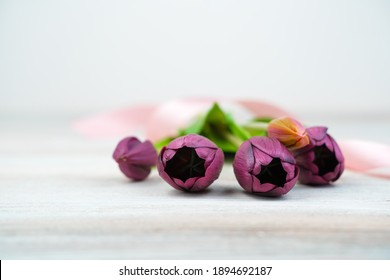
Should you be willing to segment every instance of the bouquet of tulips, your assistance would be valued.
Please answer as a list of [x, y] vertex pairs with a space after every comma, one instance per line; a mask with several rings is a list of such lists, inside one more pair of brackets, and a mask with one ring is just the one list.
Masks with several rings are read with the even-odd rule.
[[314, 185], [324, 185], [336, 181], [344, 171], [344, 159], [338, 144], [327, 132], [327, 127], [312, 127], [306, 128], [297, 120], [291, 117], [267, 118], [256, 118], [242, 125], [237, 123], [231, 115], [222, 110], [218, 103], [214, 103], [209, 110], [187, 126], [177, 130], [176, 135], [165, 137], [153, 143], [149, 140], [142, 142], [135, 137], [127, 137], [120, 141], [115, 150], [113, 156], [121, 171], [128, 177], [134, 180], [143, 180], [147, 178], [153, 166], [157, 165], [159, 175], [170, 185], [178, 190], [189, 192], [199, 192], [211, 185], [218, 178], [223, 167], [225, 159], [232, 158], [234, 174], [240, 186], [247, 192], [267, 196], [281, 196], [290, 191], [298, 181], [303, 184]]

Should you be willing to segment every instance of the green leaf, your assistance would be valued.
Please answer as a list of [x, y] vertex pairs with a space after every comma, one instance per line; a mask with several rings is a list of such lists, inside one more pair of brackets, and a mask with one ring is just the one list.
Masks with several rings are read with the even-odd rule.
[[183, 135], [193, 133], [202, 135], [208, 138], [212, 141], [225, 152], [236, 152], [239, 146], [246, 140], [250, 138], [250, 134], [244, 129], [237, 124], [234, 120], [231, 115], [224, 112], [217, 103], [214, 103], [212, 107], [205, 115], [201, 117], [195, 122], [187, 128], [181, 131], [180, 134]]
[[[224, 154], [230, 153], [234, 154], [242, 143], [253, 136], [262, 136], [266, 135], [266, 128], [268, 119], [266, 120], [256, 120], [243, 126], [238, 125], [230, 114], [223, 111], [217, 103], [214, 103], [207, 113], [201, 116], [189, 126], [178, 131], [177, 137], [192, 134], [198, 134], [206, 137], [212, 141], [226, 153]], [[161, 140], [154, 145], [159, 152], [163, 146], [165, 146], [176, 137], [169, 137]]]

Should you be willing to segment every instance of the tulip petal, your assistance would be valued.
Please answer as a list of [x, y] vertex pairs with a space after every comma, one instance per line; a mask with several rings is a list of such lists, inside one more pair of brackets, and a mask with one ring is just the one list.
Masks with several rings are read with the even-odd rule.
[[260, 194], [268, 192], [274, 189], [275, 187], [275, 185], [270, 183], [261, 183], [258, 179], [255, 185], [254, 183], [253, 192], [256, 193]]
[[273, 157], [272, 157], [258, 148], [259, 147], [253, 147], [253, 155], [256, 160], [253, 166], [253, 168], [252, 173], [256, 175], [260, 173], [262, 164], [263, 165], [268, 165], [273, 159]]
[[287, 147], [291, 149], [297, 149], [306, 146], [309, 142], [308, 136], [305, 128], [301, 123], [294, 119], [290, 117], [282, 117], [280, 118], [274, 119], [269, 123], [268, 128], [268, 136], [274, 138], [278, 140]]
[[153, 144], [149, 141], [145, 141], [145, 142], [139, 144], [133, 148], [128, 151], [125, 155], [128, 159], [128, 163], [136, 164], [141, 165], [148, 165], [152, 166], [156, 164], [157, 158], [157, 153], [154, 148]]
[[204, 159], [205, 161], [205, 165], [204, 163], [205, 169], [208, 169], [213, 162], [216, 156], [218, 149], [214, 149], [206, 148], [200, 147], [202, 148], [197, 148], [196, 151], [200, 158]]
[[310, 144], [306, 147], [300, 150], [294, 151], [296, 161], [301, 170], [299, 180], [302, 184], [315, 185], [321, 185], [328, 184], [335, 181], [340, 177], [344, 170], [344, 159], [336, 141], [327, 133], [327, 127], [311, 127], [307, 129], [310, 140]]
[[[236, 154], [233, 163], [234, 173], [241, 187], [247, 191], [262, 195], [272, 196], [276, 196], [284, 194], [291, 190], [298, 178], [298, 170], [295, 164], [295, 160], [290, 152], [274, 138], [264, 137], [253, 137], [241, 145]], [[284, 157], [289, 161], [282, 161]], [[276, 190], [279, 188], [283, 190]]]
[[321, 141], [326, 137], [328, 128], [326, 127], [320, 126], [316, 126], [314, 127], [310, 127], [306, 129], [307, 132], [310, 138], [315, 140], [316, 141]]
[[295, 164], [290, 164], [292, 163], [282, 161], [281, 163], [285, 171], [287, 172], [286, 181], [290, 181], [291, 180], [296, 176], [295, 172], [296, 166]]
[[134, 180], [142, 180], [146, 178], [149, 174], [152, 166], [156, 165], [157, 159], [157, 153], [154, 147], [150, 141], [140, 142], [137, 138], [133, 137], [126, 137], [119, 142], [115, 149], [113, 153], [113, 158], [119, 165], [120, 170], [128, 177]]
[[308, 185], [327, 185], [329, 182], [329, 180], [327, 180], [320, 176], [315, 175], [311, 170], [304, 168], [300, 168], [299, 179], [298, 179], [300, 183]]
[[[216, 145], [206, 138], [199, 135], [191, 134], [177, 138], [169, 143], [166, 147], [163, 147], [158, 158], [157, 166], [159, 174], [166, 182], [176, 189], [191, 192], [200, 191], [206, 188], [218, 178], [223, 166], [224, 156], [222, 150], [217, 147]], [[184, 167], [181, 169], [176, 169], [180, 165]]]
[[169, 143], [169, 149], [179, 149], [185, 146], [191, 148], [198, 148], [202, 147], [207, 148], [212, 148], [217, 149], [218, 147], [212, 142], [208, 139], [202, 136], [194, 134], [190, 134], [183, 136], [175, 139]]
[[234, 172], [236, 177], [240, 184], [245, 190], [249, 192], [253, 192], [254, 178], [253, 172], [255, 163], [253, 147], [250, 141], [245, 141], [240, 147], [235, 156], [233, 163]]
[[113, 158], [117, 161], [121, 158], [125, 157], [129, 150], [138, 145], [141, 143], [136, 137], [126, 137], [119, 142], [113, 154]]
[[342, 171], [341, 173], [342, 167], [343, 167], [341, 163], [339, 163], [334, 169], [332, 172], [327, 173], [321, 176], [325, 179], [325, 180], [329, 182], [333, 182], [337, 180], [341, 175]]
[[128, 177], [134, 180], [138, 181], [143, 180], [150, 174], [151, 170], [151, 168], [146, 166], [142, 166], [129, 164], [125, 163], [119, 163], [119, 167], [122, 172]]

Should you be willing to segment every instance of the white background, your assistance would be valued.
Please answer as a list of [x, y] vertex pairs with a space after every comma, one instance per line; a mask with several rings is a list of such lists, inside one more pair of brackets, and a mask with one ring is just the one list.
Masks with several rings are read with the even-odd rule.
[[[181, 260], [125, 261], [82, 261], [4, 261], [4, 267], [2, 273], [4, 280], [35, 279], [43, 280], [56, 278], [60, 280], [67, 279], [142, 279], [213, 279], [217, 280], [222, 279], [236, 279], [240, 280], [251, 279], [267, 279], [271, 280], [290, 279], [310, 280], [313, 279], [323, 280], [334, 279], [373, 279], [380, 280], [389, 278], [388, 261], [296, 261], [240, 260], [229, 261], [221, 260], [197, 260], [185, 261]], [[190, 268], [197, 269], [202, 268], [204, 271], [208, 269], [209, 273], [204, 272], [203, 276], [128, 276], [119, 276], [119, 270], [125, 267], [130, 268], [162, 268], [170, 269], [176, 266], [181, 270]], [[268, 276], [233, 275], [213, 276], [213, 267], [225, 267], [227, 266], [231, 268], [236, 267], [251, 267], [272, 266], [271, 272]]]
[[146, 101], [186, 96], [230, 96], [253, 97], [274, 102], [295, 112], [347, 115], [384, 115], [390, 108], [390, 2], [377, 0], [357, 1], [150, 1], [45, 1], [1, 0], [0, 5], [0, 112], [7, 114], [30, 113], [70, 113], [76, 115], [84, 115]]

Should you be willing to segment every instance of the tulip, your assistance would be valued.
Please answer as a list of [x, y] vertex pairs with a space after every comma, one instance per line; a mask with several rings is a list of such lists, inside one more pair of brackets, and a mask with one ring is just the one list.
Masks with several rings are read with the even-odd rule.
[[274, 119], [269, 123], [268, 128], [268, 136], [278, 139], [284, 145], [291, 150], [294, 150], [302, 148], [309, 144], [309, 139], [305, 127], [301, 123], [294, 119], [289, 117], [282, 117]]
[[338, 145], [334, 139], [327, 133], [327, 127], [311, 127], [306, 130], [310, 139], [310, 144], [306, 147], [300, 150], [294, 152], [297, 163], [300, 168], [300, 172], [299, 181], [304, 184], [313, 185], [325, 185], [335, 181], [340, 177], [344, 169], [344, 158]]
[[221, 149], [216, 146], [212, 141], [202, 136], [195, 134], [190, 134], [175, 139], [166, 146], [162, 148], [158, 158], [157, 166], [159, 174], [166, 182], [176, 189], [184, 191], [195, 192], [201, 191], [206, 188], [218, 178], [223, 166], [224, 159], [224, 155]]
[[135, 137], [128, 137], [121, 140], [118, 144], [114, 151], [113, 156], [114, 160], [118, 163], [120, 169], [125, 176], [136, 181], [141, 181], [148, 177], [151, 171], [152, 166], [156, 165], [157, 159], [157, 153], [154, 147], [150, 141], [141, 142]]
[[238, 181], [242, 188], [249, 192], [266, 196], [280, 196], [285, 194], [293, 188], [298, 178], [299, 170], [291, 153], [278, 140], [274, 138], [255, 136], [244, 142], [239, 148], [235, 156], [233, 163], [234, 173]]

